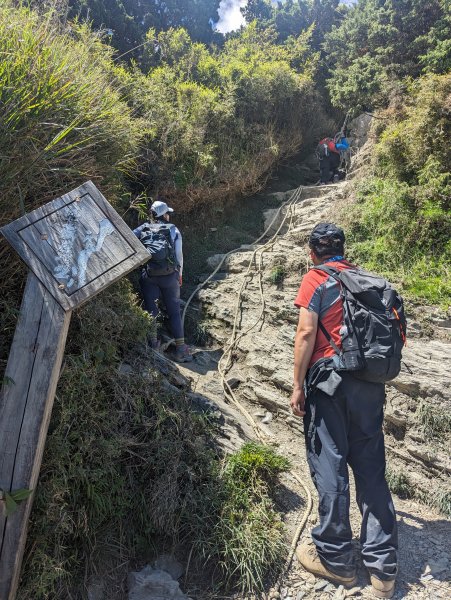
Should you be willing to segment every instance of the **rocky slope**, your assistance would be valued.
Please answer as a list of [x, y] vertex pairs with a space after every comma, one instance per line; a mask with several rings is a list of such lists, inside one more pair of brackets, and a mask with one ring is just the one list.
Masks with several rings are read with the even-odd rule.
[[[262, 430], [280, 452], [290, 458], [314, 493], [306, 466], [302, 436], [302, 422], [290, 414], [289, 405], [292, 377], [293, 344], [298, 312], [293, 303], [302, 275], [308, 267], [306, 235], [317, 222], [328, 219], [337, 200], [349, 194], [351, 183], [347, 182], [333, 186], [304, 188], [301, 198], [292, 208], [283, 228], [272, 246], [254, 257], [255, 266], [245, 276], [254, 248], [248, 246], [228, 258], [212, 282], [198, 294], [198, 301], [214, 342], [213, 347], [196, 352], [194, 363], [180, 369], [192, 382], [193, 395], [202, 406], [212, 407], [223, 415], [224, 449], [236, 449], [243, 440], [255, 438], [253, 430], [236, 406], [226, 401], [217, 371], [217, 363], [233, 326], [239, 291], [246, 276], [243, 295], [239, 305], [238, 327], [242, 331], [252, 328], [241, 340], [233, 355], [233, 366], [226, 375], [239, 400], [259, 423]], [[414, 496], [415, 500], [396, 499], [400, 529], [400, 575], [396, 598], [450, 598], [451, 590], [449, 585], [450, 559], [446, 545], [451, 529], [450, 522], [438, 512], [418, 502], [419, 497], [430, 505], [443, 506], [449, 499], [449, 441], [447, 434], [451, 397], [449, 368], [450, 344], [448, 338], [450, 322], [429, 310], [428, 319], [418, 320], [411, 314], [409, 342], [404, 354], [405, 365], [399, 377], [388, 386], [385, 425], [389, 475], [393, 487], [405, 496]], [[294, 561], [280, 592], [267, 590], [268, 597], [298, 600], [302, 598], [343, 598], [345, 591], [325, 582], [319, 582], [301, 570]], [[292, 477], [286, 476], [280, 498], [280, 506], [285, 514], [288, 544], [305, 507], [303, 493]], [[371, 596], [366, 574], [362, 568], [357, 589], [352, 590], [352, 595]], [[359, 519], [357, 505], [352, 506], [353, 531], [358, 535]], [[261, 320], [261, 299], [258, 266], [261, 270], [265, 307]], [[317, 516], [314, 511], [302, 537], [306, 536]], [[222, 257], [215, 255], [208, 262], [213, 270]], [[280, 203], [290, 198], [291, 192], [278, 192]], [[268, 225], [276, 211], [267, 211], [266, 220]], [[274, 231], [282, 216], [272, 225]]]

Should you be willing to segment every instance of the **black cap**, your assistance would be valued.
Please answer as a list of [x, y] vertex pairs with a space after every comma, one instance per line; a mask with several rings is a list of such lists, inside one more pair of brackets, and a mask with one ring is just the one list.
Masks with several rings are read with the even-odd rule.
[[342, 253], [344, 249], [345, 237], [344, 231], [339, 227], [332, 223], [320, 223], [314, 227], [309, 237], [309, 247], [315, 251], [318, 256], [323, 256], [331, 253], [333, 254], [337, 252]]

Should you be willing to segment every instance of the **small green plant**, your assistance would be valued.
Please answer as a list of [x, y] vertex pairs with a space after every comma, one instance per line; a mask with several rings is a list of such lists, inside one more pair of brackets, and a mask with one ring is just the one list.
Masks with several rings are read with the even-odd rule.
[[32, 494], [33, 490], [27, 489], [22, 488], [14, 491], [8, 492], [0, 489], [0, 501], [5, 501], [5, 512], [6, 516], [10, 516], [19, 508], [19, 504], [28, 498]]
[[284, 265], [280, 264], [276, 264], [271, 270], [268, 278], [270, 282], [274, 285], [279, 286], [283, 283], [284, 280], [287, 275], [287, 271]]
[[407, 475], [402, 471], [396, 471], [391, 469], [387, 469], [386, 474], [386, 479], [390, 490], [401, 498], [408, 499], [406, 498], [411, 498], [415, 495], [415, 491], [413, 486]]
[[421, 426], [427, 440], [442, 440], [447, 438], [451, 432], [451, 415], [446, 410], [440, 411], [429, 403], [425, 401], [422, 401], [419, 406], [416, 413], [417, 418]]
[[451, 491], [441, 488], [440, 487], [433, 496], [433, 502], [435, 507], [443, 514], [449, 518], [451, 518]]
[[193, 334], [193, 340], [195, 344], [204, 347], [208, 345], [211, 340], [211, 335], [209, 331], [208, 324], [206, 321], [201, 321], [196, 323]]

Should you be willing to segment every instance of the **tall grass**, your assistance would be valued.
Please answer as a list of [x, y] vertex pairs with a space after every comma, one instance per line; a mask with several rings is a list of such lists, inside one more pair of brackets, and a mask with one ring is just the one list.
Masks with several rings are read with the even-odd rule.
[[[60, 24], [54, 9], [38, 14], [21, 4], [18, 8], [11, 0], [0, 0], [0, 226], [89, 179], [94, 180], [114, 204], [121, 193], [121, 177], [133, 167], [141, 136], [139, 120], [133, 117], [111, 73], [111, 50], [102, 44], [100, 39], [85, 27], [69, 28]], [[25, 273], [15, 254], [2, 238], [0, 242], [1, 297], [8, 298], [8, 307], [17, 307]], [[2, 332], [13, 331], [12, 310], [1, 314]], [[1, 335], [0, 361], [4, 361], [8, 350], [10, 335]]]
[[198, 539], [196, 546], [206, 559], [217, 566], [224, 586], [234, 586], [244, 593], [255, 593], [263, 589], [265, 578], [276, 573], [284, 560], [286, 552], [282, 522], [272, 498], [279, 473], [289, 470], [289, 462], [269, 448], [255, 443], [247, 443], [235, 454], [226, 459], [219, 477], [220, 487], [214, 493], [209, 516], [206, 521], [207, 527], [205, 534]]
[[58, 25], [52, 10], [41, 16], [25, 7], [15, 8], [9, 0], [0, 0], [0, 150], [2, 159], [0, 166], [0, 185], [2, 221], [51, 197], [72, 185], [90, 178], [108, 186], [114, 185], [118, 172], [128, 171], [136, 157], [140, 135], [140, 123], [132, 115], [107, 67], [111, 60], [112, 51], [84, 26], [67, 28]]

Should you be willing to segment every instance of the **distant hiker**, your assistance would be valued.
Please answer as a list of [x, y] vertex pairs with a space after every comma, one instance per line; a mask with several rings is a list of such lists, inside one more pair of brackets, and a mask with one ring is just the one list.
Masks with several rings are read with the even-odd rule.
[[[193, 359], [185, 342], [180, 307], [180, 288], [182, 284], [183, 263], [182, 240], [181, 233], [175, 225], [169, 224], [170, 214], [174, 211], [164, 201], [154, 201], [151, 207], [150, 220], [134, 230], [135, 235], [141, 240], [151, 256], [149, 261], [142, 270], [140, 281], [141, 290], [144, 298], [145, 309], [156, 318], [159, 312], [157, 301], [162, 297], [169, 319], [170, 328], [176, 344], [175, 361], [180, 362], [189, 362]], [[159, 341], [156, 337], [151, 340], [152, 347], [156, 349], [159, 347]]]
[[323, 185], [331, 182], [332, 181], [337, 182], [340, 178], [339, 170], [343, 153], [349, 148], [349, 144], [345, 136], [341, 132], [333, 138], [327, 137], [320, 140], [317, 147], [316, 154], [320, 164], [320, 184]]
[[339, 131], [334, 138], [336, 148], [340, 154], [340, 162], [338, 176], [340, 177], [341, 171], [344, 175], [350, 167], [350, 145], [346, 135], [345, 131]]
[[[296, 551], [299, 561], [307, 571], [338, 584], [350, 587], [356, 584], [356, 569], [349, 516], [349, 489], [348, 464], [354, 473], [358, 506], [362, 515], [360, 538], [363, 562], [370, 573], [374, 596], [381, 598], [391, 598], [394, 592], [394, 582], [397, 572], [397, 527], [394, 507], [385, 477], [385, 454], [382, 428], [385, 391], [384, 381], [397, 375], [400, 368], [400, 353], [404, 342], [405, 326], [401, 299], [385, 280], [359, 270], [344, 258], [345, 232], [334, 224], [322, 223], [314, 228], [309, 237], [310, 256], [314, 266], [303, 278], [295, 302], [300, 311], [295, 343], [294, 386], [291, 402], [293, 414], [304, 417], [304, 431], [308, 464], [319, 496], [319, 525], [312, 530], [312, 542], [302, 544]], [[361, 321], [353, 320], [356, 306], [360, 312]], [[355, 300], [349, 299], [348, 287], [352, 288]], [[369, 302], [369, 296], [377, 310], [362, 302]], [[365, 326], [372, 317], [371, 329]]]
[[316, 153], [320, 164], [320, 184], [324, 185], [332, 181], [336, 172], [338, 173], [338, 168], [340, 164], [340, 152], [336, 149], [334, 140], [331, 138], [323, 138], [318, 144]]
[[340, 132], [335, 136], [334, 140], [335, 144], [335, 148], [340, 152], [338, 153], [343, 153], [349, 149], [349, 143], [344, 133]]

